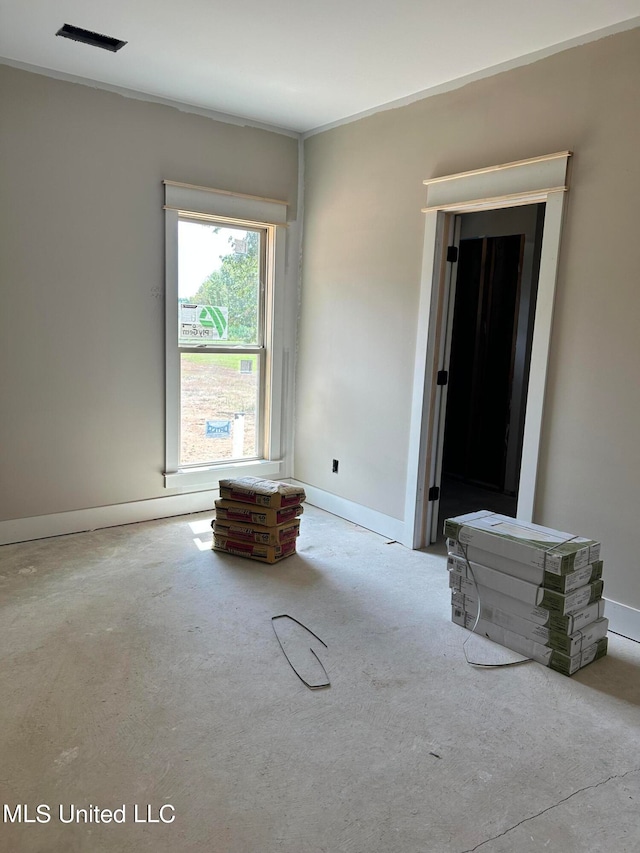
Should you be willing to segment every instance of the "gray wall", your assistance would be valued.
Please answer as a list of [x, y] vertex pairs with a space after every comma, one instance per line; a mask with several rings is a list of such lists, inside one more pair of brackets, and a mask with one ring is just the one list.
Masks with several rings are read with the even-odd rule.
[[[635, 537], [640, 496], [640, 287], [640, 241], [636, 235], [640, 169], [637, 144], [640, 138], [640, 29], [636, 29], [564, 52], [444, 94], [371, 116], [308, 138], [305, 147], [305, 230], [297, 386], [296, 478], [396, 518], [403, 518], [408, 440], [423, 234], [424, 179], [566, 149], [575, 151], [562, 243], [542, 438], [541, 465], [534, 516], [537, 522], [603, 539], [607, 596], [640, 609], [640, 562]], [[331, 474], [331, 458], [340, 458], [340, 474]]]
[[0, 234], [0, 285], [3, 303], [0, 313], [0, 521], [158, 497], [168, 494], [164, 487], [164, 228], [162, 179], [168, 179], [289, 201], [291, 218], [296, 218], [297, 140], [281, 134], [225, 123], [0, 65]]

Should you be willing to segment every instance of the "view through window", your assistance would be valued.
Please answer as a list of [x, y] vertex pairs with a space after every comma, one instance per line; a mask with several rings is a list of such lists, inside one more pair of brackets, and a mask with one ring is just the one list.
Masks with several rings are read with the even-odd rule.
[[178, 226], [178, 346], [180, 357], [180, 466], [190, 466], [227, 461], [261, 457], [261, 438], [265, 334], [264, 290], [267, 230], [208, 220], [181, 217]]

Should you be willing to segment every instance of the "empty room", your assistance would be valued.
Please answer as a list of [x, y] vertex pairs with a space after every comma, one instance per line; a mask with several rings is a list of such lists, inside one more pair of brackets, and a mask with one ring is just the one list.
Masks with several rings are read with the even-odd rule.
[[640, 548], [634, 540], [640, 507], [640, 241], [635, 233], [640, 181], [640, 0], [364, 4], [182, 4], [1, 0], [0, 28], [0, 853], [636, 853], [640, 848]]

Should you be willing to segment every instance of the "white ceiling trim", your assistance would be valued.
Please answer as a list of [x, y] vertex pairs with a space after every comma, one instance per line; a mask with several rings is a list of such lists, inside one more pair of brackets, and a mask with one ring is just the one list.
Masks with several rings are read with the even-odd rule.
[[381, 112], [409, 105], [421, 100], [461, 88], [471, 83], [491, 77], [504, 72], [531, 64], [558, 53], [626, 31], [640, 27], [640, 15], [633, 18], [587, 34], [564, 41], [557, 44], [455, 79], [358, 113], [343, 119], [317, 127], [301, 134], [302, 138], [306, 139], [317, 134], [369, 117]]
[[626, 20], [521, 56], [454, 79], [439, 85], [424, 89], [398, 99], [382, 103], [364, 111], [360, 111], [331, 123], [324, 124], [300, 133], [288, 127], [255, 120], [236, 114], [213, 110], [199, 105], [160, 96], [139, 90], [116, 85], [1, 56], [0, 63], [33, 73], [110, 92], [125, 97], [171, 107], [182, 112], [198, 115], [223, 123], [257, 128], [303, 140], [319, 133], [389, 110], [398, 108], [431, 97], [461, 88], [471, 83], [520, 67], [525, 66], [566, 50], [640, 27], [640, 15]]
[[199, 106], [181, 102], [87, 78], [10, 59], [0, 56], [0, 63], [15, 68], [66, 82], [75, 83], [92, 88], [107, 91], [128, 98], [170, 107], [186, 113], [197, 115], [220, 122], [233, 125], [251, 127], [276, 133], [298, 139], [302, 135], [296, 131], [243, 117], [207, 109]]

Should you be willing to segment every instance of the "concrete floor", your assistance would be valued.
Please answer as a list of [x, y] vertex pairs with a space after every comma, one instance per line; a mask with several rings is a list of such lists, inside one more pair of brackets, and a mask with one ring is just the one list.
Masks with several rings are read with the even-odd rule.
[[[531, 851], [635, 853], [640, 849], [640, 677], [640, 645], [610, 634], [610, 655], [570, 679], [534, 663], [495, 671], [466, 665], [461, 648], [466, 632], [451, 622], [444, 556], [438, 553], [414, 552], [309, 506], [303, 517], [298, 554], [273, 567], [211, 552], [207, 516], [181, 517], [0, 548], [0, 801], [15, 815], [16, 804], [26, 804], [33, 821], [37, 804], [51, 808], [49, 823], [0, 823], [1, 853], [101, 853], [105, 851], [172, 853], [524, 853]], [[287, 612], [311, 627], [329, 646], [317, 648], [333, 682], [328, 690], [309, 691], [288, 667], [272, 631], [271, 616]], [[125, 805], [125, 823], [62, 823], [72, 809], [116, 809]], [[164, 804], [175, 808], [174, 823], [134, 822], [134, 803], [140, 818], [156, 817]], [[493, 645], [470, 650], [496, 660], [509, 654]]]

